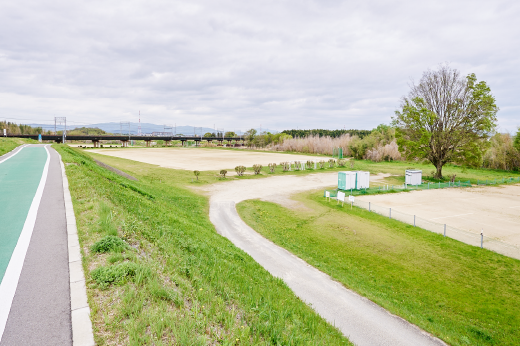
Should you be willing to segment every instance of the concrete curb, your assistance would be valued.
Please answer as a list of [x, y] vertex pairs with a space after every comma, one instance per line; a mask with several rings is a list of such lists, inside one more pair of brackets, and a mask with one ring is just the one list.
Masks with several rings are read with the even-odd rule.
[[85, 279], [82, 266], [80, 246], [78, 237], [75, 217], [68, 183], [63, 162], [60, 155], [60, 162], [62, 173], [63, 186], [66, 215], [68, 242], [69, 264], [71, 304], [72, 333], [73, 337], [73, 346], [93, 346], [95, 345], [90, 317], [90, 310], [87, 299]]

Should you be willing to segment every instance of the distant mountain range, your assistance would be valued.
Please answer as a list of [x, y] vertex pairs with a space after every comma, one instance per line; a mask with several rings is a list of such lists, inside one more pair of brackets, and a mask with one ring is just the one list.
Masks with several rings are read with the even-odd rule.
[[[203, 135], [208, 132], [213, 133], [217, 131], [213, 128], [186, 126], [177, 126], [172, 129], [165, 129], [164, 125], [160, 125], [149, 123], [141, 123], [141, 134], [150, 134], [154, 132], [172, 132], [178, 135], [199, 135]], [[71, 130], [75, 128], [85, 127], [94, 128], [98, 128], [106, 132], [116, 134], [122, 133], [123, 134], [128, 134], [128, 125], [121, 128], [121, 124], [118, 122], [110, 122], [108, 123], [103, 123], [84, 125], [68, 125], [67, 130]], [[54, 131], [54, 125], [44, 124], [28, 124], [29, 126], [36, 127], [41, 127], [46, 130]], [[137, 135], [138, 131], [138, 123], [132, 122], [130, 124], [130, 134]], [[234, 131], [233, 129], [224, 129], [225, 132]], [[59, 130], [63, 130], [63, 126], [57, 129]], [[267, 129], [262, 129], [262, 131], [271, 131]], [[279, 131], [275, 131], [276, 134]]]

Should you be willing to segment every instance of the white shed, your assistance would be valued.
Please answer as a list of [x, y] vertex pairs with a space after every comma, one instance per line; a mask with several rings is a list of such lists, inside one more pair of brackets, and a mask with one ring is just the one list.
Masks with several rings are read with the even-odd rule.
[[345, 190], [355, 189], [356, 187], [356, 172], [352, 171], [342, 171], [338, 172], [338, 189]]
[[370, 180], [370, 173], [367, 171], [357, 171], [357, 189], [362, 189], [369, 188]]
[[405, 173], [405, 183], [408, 185], [420, 185], [422, 182], [422, 170], [406, 170]]
[[369, 188], [370, 173], [362, 171], [342, 171], [338, 173], [338, 189], [344, 190], [359, 189]]

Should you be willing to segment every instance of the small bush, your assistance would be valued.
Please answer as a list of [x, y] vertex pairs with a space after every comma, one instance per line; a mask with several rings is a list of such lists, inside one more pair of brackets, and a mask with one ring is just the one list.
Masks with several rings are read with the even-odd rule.
[[283, 172], [285, 172], [289, 171], [290, 167], [290, 163], [288, 162], [281, 162], [280, 165], [282, 168]]
[[128, 244], [120, 238], [112, 235], [108, 235], [103, 238], [90, 247], [92, 251], [97, 253], [116, 252], [120, 252], [128, 248]]
[[270, 168], [270, 173], [275, 173], [276, 163], [271, 163], [269, 165], [268, 163], [269, 170]]
[[221, 169], [220, 174], [222, 178], [226, 178], [227, 170], [222, 170]]
[[263, 166], [259, 164], [255, 164], [257, 165], [253, 165], [254, 174], [256, 175], [260, 174], [261, 170]]
[[346, 165], [347, 160], [343, 159], [339, 159], [341, 160], [338, 160], [337, 165], [338, 163], [338, 167], [345, 167]]
[[200, 175], [200, 171], [196, 170], [194, 170], [194, 175], [196, 176], [197, 182], [198, 180], [198, 176]]
[[325, 167], [325, 163], [327, 163], [323, 160], [321, 160], [318, 162], [319, 166], [320, 169], [324, 169]]
[[236, 165], [235, 170], [238, 176], [243, 176], [244, 172], [246, 171], [246, 167], [244, 166], [237, 166]]
[[130, 262], [125, 262], [119, 264], [106, 267], [101, 267], [94, 269], [91, 273], [92, 278], [95, 280], [97, 284], [104, 288], [108, 287], [111, 284], [116, 284], [124, 282], [127, 280], [131, 279], [137, 275], [140, 268], [138, 264]]
[[309, 160], [306, 163], [306, 169], [313, 169], [314, 167], [314, 162]]
[[334, 168], [335, 166], [336, 160], [334, 159], [330, 159], [328, 160], [329, 166], [330, 168]]
[[296, 161], [294, 162], [295, 166], [295, 170], [297, 171], [300, 171], [301, 169], [301, 165], [300, 161]]

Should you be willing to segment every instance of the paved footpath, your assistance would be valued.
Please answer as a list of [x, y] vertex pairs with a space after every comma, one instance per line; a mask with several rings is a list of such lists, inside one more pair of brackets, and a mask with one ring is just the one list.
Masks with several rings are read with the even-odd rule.
[[49, 146], [31, 145], [15, 151], [0, 158], [0, 326], [0, 345], [72, 345], [72, 333], [68, 244], [63, 185], [59, 154]]
[[235, 203], [248, 199], [260, 198], [264, 200], [277, 201], [292, 194], [312, 188], [321, 188], [333, 185], [338, 176], [325, 173], [296, 177], [289, 176], [227, 182], [201, 188], [211, 193], [210, 204], [210, 219], [215, 226], [217, 231], [247, 253], [274, 276], [283, 279], [296, 295], [309, 304], [321, 316], [335, 326], [356, 345], [420, 346], [439, 346], [447, 344], [401, 318], [392, 314], [369, 300], [348, 289], [333, 279], [283, 248], [273, 243], [256, 232], [241, 219], [236, 210]]

